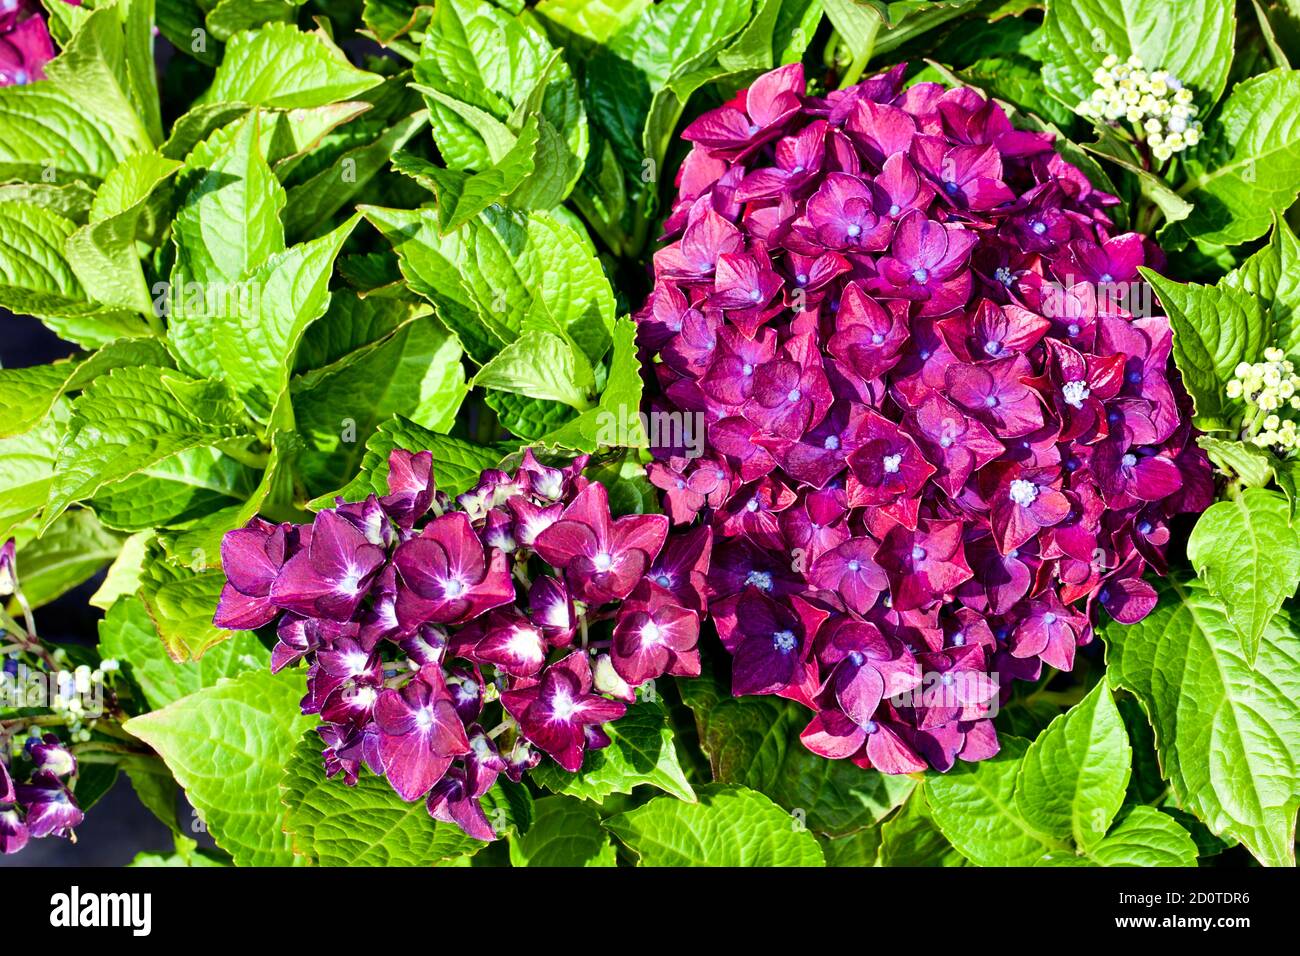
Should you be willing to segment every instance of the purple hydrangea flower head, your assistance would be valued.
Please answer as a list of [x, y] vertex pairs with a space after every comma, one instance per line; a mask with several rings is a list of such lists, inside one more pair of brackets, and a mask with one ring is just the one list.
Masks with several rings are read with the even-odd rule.
[[[1053, 150], [1050, 135], [1015, 130], [1002, 107], [976, 91], [916, 82], [904, 90], [902, 66], [820, 99], [791, 84], [793, 70], [755, 85], [782, 89], [783, 107], [742, 126], [744, 95], [690, 125], [692, 143], [655, 265], [655, 290], [639, 315], [651, 409], [704, 415], [706, 466], [672, 458], [681, 450], [655, 449], [649, 472], [676, 526], [710, 529], [714, 544], [703, 605], [733, 657], [733, 689], [790, 696], [813, 711], [803, 742], [817, 753], [900, 774], [996, 754], [997, 737], [985, 712], [991, 680], [1036, 679], [1044, 663], [1068, 668], [1075, 648], [1091, 640], [1094, 607], [1124, 622], [1140, 619], [1155, 603], [1144, 570], [1163, 571], [1170, 518], [1206, 507], [1213, 495], [1208, 460], [1192, 439], [1187, 402], [1170, 360], [1171, 331], [1165, 316], [1130, 314], [1115, 285], [1140, 281], [1139, 266], [1160, 268], [1164, 257], [1141, 235], [1115, 233], [1106, 210], [1117, 203]], [[886, 652], [893, 674], [960, 683], [959, 691], [895, 702], [878, 659]], [[752, 302], [717, 300], [715, 268], [724, 255], [754, 263], [749, 284], [740, 283]], [[810, 405], [808, 384], [823, 379], [827, 393]], [[698, 344], [689, 330], [693, 314], [709, 328]], [[705, 469], [719, 476], [708, 491], [693, 484]], [[835, 617], [819, 629], [807, 624], [816, 615]]]

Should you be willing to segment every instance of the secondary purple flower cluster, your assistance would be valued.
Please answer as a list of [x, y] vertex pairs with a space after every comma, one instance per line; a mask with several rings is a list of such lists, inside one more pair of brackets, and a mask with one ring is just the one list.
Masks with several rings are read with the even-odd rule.
[[78, 770], [76, 758], [55, 734], [47, 734], [41, 738], [31, 737], [14, 763], [23, 762], [27, 770], [22, 783], [15, 783], [5, 757], [0, 757], [0, 853], [13, 854], [23, 849], [31, 838], [66, 835], [83, 820], [84, 815], [64, 781]]
[[897, 774], [989, 757], [999, 748], [988, 712], [1013, 679], [1035, 679], [1043, 664], [1069, 671], [1077, 647], [1090, 641], [1093, 605], [1128, 623], [1144, 616], [1156, 601], [1143, 569], [1162, 569], [1170, 516], [1207, 507], [1212, 491], [1208, 461], [1190, 438], [1185, 395], [1171, 374], [1168, 320], [1127, 310], [1142, 264], [1158, 264], [1158, 252], [1136, 234], [1113, 235], [1105, 209], [1116, 202], [1053, 151], [1049, 135], [1014, 130], [1003, 109], [975, 91], [922, 83], [903, 89], [903, 66], [823, 98], [807, 95], [800, 64], [772, 71], [683, 131], [692, 144], [655, 261], [656, 286], [639, 316], [639, 343], [652, 376], [650, 412], [699, 416], [707, 428], [704, 457], [688, 457], [685, 448], [660, 448], [650, 471], [675, 524], [710, 527], [718, 541], [708, 578], [710, 615], [733, 658], [733, 694], [782, 694], [815, 712], [802, 739], [816, 753]]
[[321, 510], [310, 525], [271, 524], [259, 519], [226, 535], [221, 551], [227, 582], [214, 621], [221, 628], [252, 629], [276, 623], [278, 639], [271, 661], [275, 672], [302, 659], [308, 664], [303, 713], [320, 715], [326, 771], [354, 784], [363, 763], [409, 802], [425, 796], [430, 814], [486, 841], [495, 837], [480, 801], [501, 773], [516, 782], [546, 754], [571, 773], [581, 768], [585, 752], [611, 743], [601, 725], [623, 716], [637, 686], [663, 674], [694, 675], [700, 672], [697, 645], [711, 538], [707, 528], [668, 536], [669, 520], [663, 515], [612, 516], [604, 486], [582, 476], [585, 456], [560, 469], [544, 465], [528, 450], [515, 473], [487, 470], [474, 488], [452, 500], [435, 488], [431, 454], [394, 450], [389, 458], [389, 494]]
[[[44, 65], [55, 56], [53, 43], [45, 20], [41, 13], [41, 4], [36, 0], [0, 0], [0, 86], [24, 85], [44, 78]], [[80, 0], [71, 3], [80, 7]]]

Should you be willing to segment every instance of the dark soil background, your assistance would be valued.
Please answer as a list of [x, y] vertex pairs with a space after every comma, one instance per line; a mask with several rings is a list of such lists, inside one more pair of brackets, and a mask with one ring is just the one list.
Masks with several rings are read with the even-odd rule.
[[[127, 864], [140, 852], [170, 853], [173, 844], [169, 830], [140, 803], [124, 774], [120, 776], [109, 792], [91, 808], [82, 826], [77, 829], [77, 843], [55, 838], [31, 841], [18, 855], [0, 856], [0, 867], [21, 866], [118, 866]], [[16, 317], [0, 308], [0, 366], [12, 368], [46, 363], [71, 354], [75, 348], [59, 339], [36, 320], [26, 316]], [[55, 641], [93, 644], [97, 638], [97, 623], [102, 613], [87, 603], [103, 576], [99, 575], [36, 613], [37, 625], [41, 635]]]

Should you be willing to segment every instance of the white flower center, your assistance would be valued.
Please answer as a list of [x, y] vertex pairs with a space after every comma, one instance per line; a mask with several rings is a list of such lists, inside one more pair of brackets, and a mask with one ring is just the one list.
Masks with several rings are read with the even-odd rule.
[[794, 649], [797, 642], [794, 634], [788, 630], [782, 630], [773, 634], [773, 644], [774, 648], [783, 653], [788, 653]]
[[1090, 390], [1087, 384], [1081, 380], [1073, 380], [1066, 383], [1062, 388], [1063, 397], [1066, 403], [1078, 409], [1082, 409], [1084, 401], [1090, 396]]
[[1020, 506], [1027, 507], [1035, 501], [1039, 493], [1039, 489], [1033, 482], [1022, 479], [1014, 479], [1009, 485], [1009, 496], [1012, 501]]
[[607, 552], [600, 552], [593, 557], [592, 562], [595, 569], [601, 572], [608, 571], [612, 565], [612, 558]]
[[882, 460], [883, 467], [886, 473], [895, 474], [900, 470], [902, 455], [900, 454], [886, 455]]

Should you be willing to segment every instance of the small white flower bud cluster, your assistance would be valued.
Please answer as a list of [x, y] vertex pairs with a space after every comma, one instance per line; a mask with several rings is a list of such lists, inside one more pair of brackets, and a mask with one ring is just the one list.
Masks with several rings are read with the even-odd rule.
[[1271, 447], [1286, 452], [1300, 448], [1300, 435], [1297, 431], [1297, 421], [1287, 416], [1300, 410], [1300, 375], [1296, 374], [1294, 365], [1280, 348], [1267, 348], [1264, 353], [1264, 361], [1255, 363], [1241, 362], [1234, 371], [1234, 378], [1225, 385], [1228, 398], [1242, 400], [1255, 410], [1255, 417], [1263, 416], [1259, 431], [1249, 439], [1256, 445], [1263, 448]]
[[1092, 120], [1126, 121], [1134, 126], [1138, 136], [1150, 145], [1153, 157], [1161, 162], [1201, 141], [1202, 132], [1191, 90], [1185, 87], [1177, 77], [1164, 70], [1147, 71], [1138, 57], [1132, 55], [1124, 62], [1112, 53], [1092, 75], [1098, 88], [1076, 108], [1080, 114]]

